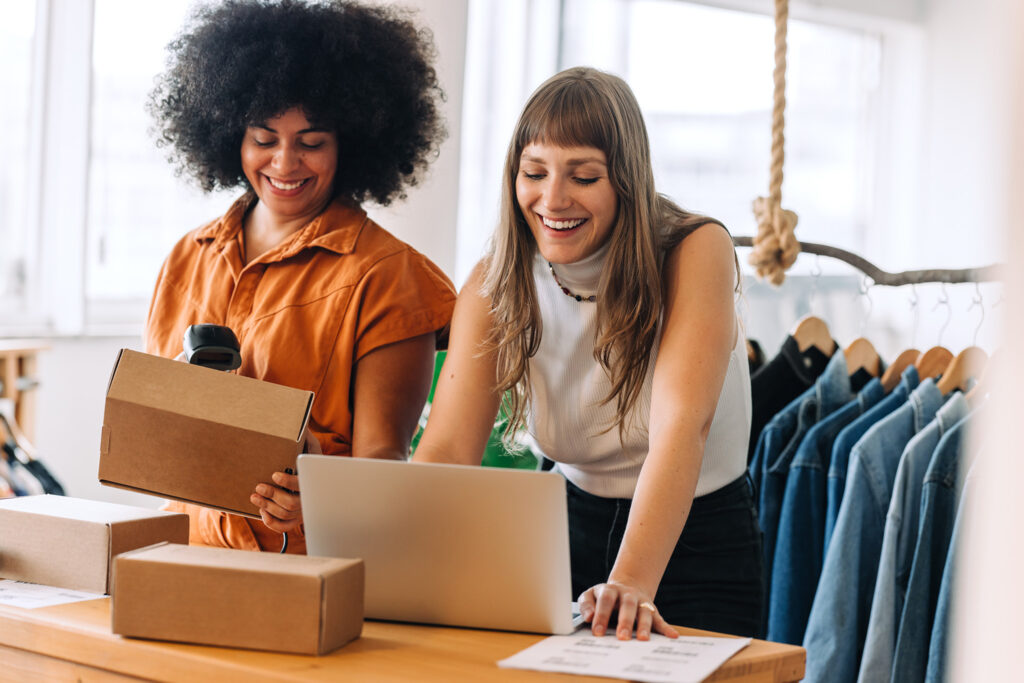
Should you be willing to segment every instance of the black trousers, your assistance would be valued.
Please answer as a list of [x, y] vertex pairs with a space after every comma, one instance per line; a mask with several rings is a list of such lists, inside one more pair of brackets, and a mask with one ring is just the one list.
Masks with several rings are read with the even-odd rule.
[[[748, 474], [727, 485], [694, 500], [691, 510], [663, 577], [654, 601], [663, 617], [671, 624], [744, 636], [760, 637], [764, 602], [762, 538]], [[606, 581], [616, 558], [629, 515], [631, 500], [597, 497], [586, 492], [567, 481], [572, 579], [574, 597], [593, 585]]]

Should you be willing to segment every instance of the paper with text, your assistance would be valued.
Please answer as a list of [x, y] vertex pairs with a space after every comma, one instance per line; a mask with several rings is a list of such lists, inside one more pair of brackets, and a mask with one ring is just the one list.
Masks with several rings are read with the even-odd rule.
[[594, 637], [589, 629], [582, 629], [571, 635], [550, 637], [498, 663], [502, 667], [619, 678], [648, 683], [698, 683], [712, 674], [727, 660], [751, 642], [751, 638], [707, 637], [680, 636], [677, 640], [652, 633], [650, 641], [620, 641], [612, 636]]
[[106, 595], [11, 580], [0, 579], [0, 604], [26, 608], [36, 608], [81, 601], [100, 599]]

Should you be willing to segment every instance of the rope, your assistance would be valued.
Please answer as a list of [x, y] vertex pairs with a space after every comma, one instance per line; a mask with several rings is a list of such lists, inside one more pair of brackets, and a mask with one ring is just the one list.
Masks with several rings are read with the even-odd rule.
[[785, 80], [786, 70], [786, 45], [788, 10], [788, 0], [775, 0], [775, 56], [771, 160], [768, 197], [759, 197], [753, 201], [753, 209], [758, 226], [753, 249], [748, 261], [756, 270], [758, 276], [769, 281], [774, 285], [780, 285], [784, 279], [784, 273], [795, 261], [801, 248], [793, 233], [798, 220], [796, 213], [781, 208], [781, 189], [783, 180], [784, 146]]

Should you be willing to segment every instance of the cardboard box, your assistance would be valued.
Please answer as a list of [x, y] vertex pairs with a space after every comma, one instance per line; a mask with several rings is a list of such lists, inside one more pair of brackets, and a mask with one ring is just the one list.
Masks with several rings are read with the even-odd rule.
[[304, 445], [303, 434], [313, 399], [313, 393], [233, 374], [124, 349], [119, 354], [107, 392], [100, 448], [99, 479], [103, 484], [198, 504], [258, 519], [260, 511], [249, 500], [256, 485], [278, 471], [296, 467], [296, 458]]
[[322, 655], [360, 636], [363, 621], [364, 565], [362, 560], [274, 554], [230, 549], [164, 544], [119, 555], [116, 562], [112, 618], [112, 632], [127, 636], [232, 647]]
[[99, 593], [110, 593], [112, 560], [119, 553], [165, 541], [188, 543], [189, 521], [187, 515], [118, 504], [51, 495], [37, 495], [0, 500], [0, 578], [10, 579]]

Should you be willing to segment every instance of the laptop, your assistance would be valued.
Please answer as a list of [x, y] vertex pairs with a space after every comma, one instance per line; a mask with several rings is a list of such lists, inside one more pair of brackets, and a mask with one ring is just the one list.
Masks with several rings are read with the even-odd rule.
[[312, 555], [364, 559], [366, 572], [365, 613], [366, 618], [552, 634], [570, 634], [583, 620], [574, 612], [571, 591], [569, 543], [565, 481], [556, 473], [442, 464], [430, 464], [305, 454], [297, 458], [308, 554]]

